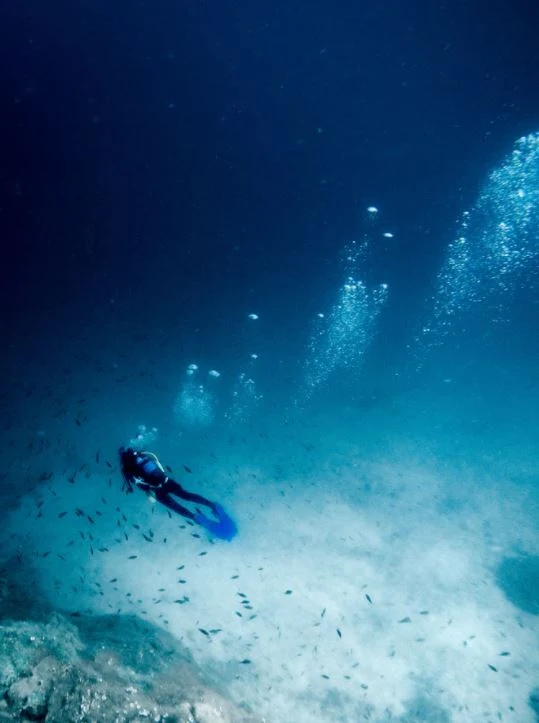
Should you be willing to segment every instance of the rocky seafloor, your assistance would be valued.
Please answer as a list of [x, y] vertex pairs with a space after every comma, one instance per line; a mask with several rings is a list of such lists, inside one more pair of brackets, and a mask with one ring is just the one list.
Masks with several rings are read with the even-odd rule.
[[28, 581], [25, 585], [21, 574], [4, 569], [0, 576], [0, 721], [45, 721], [49, 723], [115, 723], [152, 721], [162, 723], [260, 723], [261, 719], [232, 703], [214, 682], [208, 681], [179, 643], [164, 631], [135, 617], [115, 615], [98, 617], [81, 615], [71, 616], [59, 613], [33, 597], [37, 588]]

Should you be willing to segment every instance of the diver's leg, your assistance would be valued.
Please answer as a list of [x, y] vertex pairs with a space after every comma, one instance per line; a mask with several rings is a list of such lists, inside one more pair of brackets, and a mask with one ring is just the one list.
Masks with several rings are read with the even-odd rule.
[[185, 507], [181, 505], [166, 492], [162, 490], [155, 491], [155, 496], [158, 501], [169, 509], [183, 516], [190, 520], [194, 520], [194, 514], [190, 510]]
[[164, 490], [167, 495], [173, 495], [189, 502], [206, 506], [213, 510], [215, 504], [204, 497], [195, 493], [192, 493], [184, 489], [180, 484], [173, 480], [169, 479], [164, 486]]

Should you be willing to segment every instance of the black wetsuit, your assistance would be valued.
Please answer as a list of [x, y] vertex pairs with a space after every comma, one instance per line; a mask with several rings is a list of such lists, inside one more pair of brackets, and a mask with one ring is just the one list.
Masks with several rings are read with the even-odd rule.
[[120, 453], [121, 468], [124, 479], [124, 489], [128, 492], [132, 492], [134, 485], [151, 494], [161, 503], [171, 510], [191, 520], [195, 520], [195, 513], [179, 503], [175, 498], [201, 505], [207, 506], [213, 511], [215, 507], [213, 503], [202, 496], [185, 490], [179, 483], [167, 476], [162, 466], [156, 456], [148, 452], [138, 452], [130, 448], [121, 448]]

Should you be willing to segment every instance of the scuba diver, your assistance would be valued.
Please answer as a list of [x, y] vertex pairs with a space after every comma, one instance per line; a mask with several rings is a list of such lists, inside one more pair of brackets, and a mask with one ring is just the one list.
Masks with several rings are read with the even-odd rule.
[[[123, 490], [129, 494], [134, 491], [135, 486], [140, 488], [169, 509], [200, 525], [213, 535], [222, 539], [231, 540], [237, 532], [236, 524], [226, 513], [222, 506], [209, 500], [202, 496], [188, 491], [177, 482], [168, 476], [155, 454], [130, 448], [121, 447], [119, 451], [121, 471], [124, 479]], [[198, 508], [193, 512], [178, 502], [176, 498], [188, 502], [207, 507], [217, 519], [211, 519], [201, 512]]]

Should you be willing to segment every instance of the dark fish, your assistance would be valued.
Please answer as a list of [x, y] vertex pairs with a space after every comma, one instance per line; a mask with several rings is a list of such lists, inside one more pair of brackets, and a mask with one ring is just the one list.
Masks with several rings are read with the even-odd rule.
[[113, 466], [107, 459], [106, 464], [111, 470], [113, 467]]
[[99, 548], [99, 551], [102, 552], [108, 552], [109, 550], [109, 548], [107, 547], [103, 547]]
[[96, 463], [99, 463], [100, 461], [100, 451], [98, 450], [95, 455]]
[[165, 467], [169, 473], [173, 474], [173, 471], [171, 467], [167, 464], [166, 466], [165, 464]]
[[326, 612], [326, 608], [324, 608], [321, 613], [321, 618], [323, 618], [324, 617]]
[[95, 524], [95, 522], [91, 516], [90, 515], [86, 515], [87, 518], [91, 524]]
[[143, 532], [142, 534], [143, 538], [147, 541], [149, 542], [153, 542], [153, 539], [145, 534]]
[[109, 583], [113, 583], [117, 582], [117, 578], [112, 578], [114, 579], [109, 580]]
[[502, 657], [509, 656], [510, 654], [510, 652], [506, 651], [504, 651], [499, 654], [501, 658]]
[[488, 664], [488, 666], [492, 671], [497, 672], [498, 672], [497, 668], [494, 666], [490, 664]]
[[176, 568], [179, 571], [184, 569], [185, 567], [184, 563], [183, 565], [180, 566]]
[[192, 473], [192, 469], [186, 465], [184, 464], [183, 466], [184, 470], [188, 473]]
[[284, 594], [286, 595], [290, 595], [294, 592], [293, 591], [289, 589], [287, 590], [286, 590]]
[[139, 556], [136, 555], [132, 555], [127, 558], [130, 560], [135, 559]]
[[411, 622], [411, 618], [407, 616], [397, 621], [400, 623], [409, 623]]
[[60, 513], [59, 512], [58, 518], [62, 518], [66, 516], [67, 515], [67, 511], [65, 511]]
[[325, 679], [329, 680], [329, 676], [326, 674], [321, 674], [321, 678], [322, 677]]
[[337, 628], [336, 631], [340, 639], [341, 637], [342, 639], [342, 635], [341, 630]]
[[79, 418], [75, 419], [75, 423], [79, 428], [81, 425], [81, 423], [79, 419], [77, 419]]
[[199, 556], [204, 556], [208, 554], [207, 551], [203, 551], [199, 553]]
[[198, 628], [199, 631], [206, 636], [208, 636], [210, 635], [208, 631], [204, 629], [200, 628]]
[[241, 659], [240, 664], [250, 664], [251, 662], [251, 660], [246, 658], [242, 660]]
[[235, 580], [233, 579], [238, 579], [239, 577], [239, 575], [234, 575], [229, 579]]
[[365, 596], [367, 600], [370, 604], [372, 604], [372, 600], [369, 594], [365, 594]]
[[103, 497], [101, 497], [101, 500], [103, 504], [107, 504], [106, 499]]

